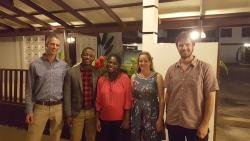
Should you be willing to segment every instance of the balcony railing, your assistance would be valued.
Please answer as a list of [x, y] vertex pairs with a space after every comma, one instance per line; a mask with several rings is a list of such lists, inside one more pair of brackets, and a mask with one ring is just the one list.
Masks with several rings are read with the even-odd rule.
[[0, 101], [3, 102], [17, 104], [24, 104], [25, 93], [25, 89], [27, 80], [27, 70], [19, 69], [0, 69]]

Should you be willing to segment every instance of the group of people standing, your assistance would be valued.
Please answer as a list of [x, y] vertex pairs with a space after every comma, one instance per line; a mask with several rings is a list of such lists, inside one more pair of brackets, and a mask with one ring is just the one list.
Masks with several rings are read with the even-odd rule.
[[[171, 66], [167, 71], [164, 80], [161, 74], [156, 72], [153, 67], [153, 59], [149, 52], [142, 52], [138, 55], [137, 64], [137, 72], [130, 77], [121, 68], [121, 59], [119, 55], [112, 54], [107, 58], [106, 71], [101, 74], [99, 70], [92, 66], [95, 56], [95, 50], [89, 47], [83, 49], [81, 54], [82, 62], [78, 65], [69, 68], [67, 64], [57, 58], [57, 53], [60, 43], [59, 38], [55, 35], [51, 35], [46, 38], [46, 51], [44, 55], [31, 63], [28, 76], [28, 82], [26, 90], [26, 121], [29, 126], [27, 134], [27, 141], [40, 141], [47, 121], [50, 120], [51, 124], [50, 133], [52, 141], [59, 141], [63, 125], [64, 116], [67, 124], [70, 128], [71, 136], [70, 141], [81, 141], [83, 136], [86, 141], [124, 141], [129, 136], [131, 141], [162, 141], [165, 133], [165, 126], [168, 130], [169, 141], [186, 141], [208, 141], [208, 126], [215, 104], [215, 92], [219, 89], [217, 80], [210, 65], [196, 58], [193, 54], [195, 43], [190, 37], [188, 32], [182, 32], [176, 39], [176, 43], [177, 49], [181, 57], [179, 61]], [[164, 110], [166, 106], [166, 120], [164, 125]]]

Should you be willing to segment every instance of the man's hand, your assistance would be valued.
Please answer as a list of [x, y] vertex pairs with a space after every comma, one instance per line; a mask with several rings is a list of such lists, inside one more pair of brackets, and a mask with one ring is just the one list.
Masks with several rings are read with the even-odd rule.
[[72, 117], [67, 117], [66, 120], [68, 126], [71, 127], [72, 127], [72, 119], [73, 121]]
[[208, 133], [208, 125], [202, 125], [198, 128], [197, 132], [197, 136], [201, 139], [205, 138], [205, 137]]
[[100, 132], [101, 130], [101, 126], [99, 118], [97, 118], [96, 121], [96, 128], [97, 132]]
[[159, 117], [156, 122], [156, 131], [159, 132], [162, 130], [163, 130], [163, 119], [159, 119]]
[[33, 113], [27, 113], [25, 122], [28, 124], [31, 124], [33, 121]]

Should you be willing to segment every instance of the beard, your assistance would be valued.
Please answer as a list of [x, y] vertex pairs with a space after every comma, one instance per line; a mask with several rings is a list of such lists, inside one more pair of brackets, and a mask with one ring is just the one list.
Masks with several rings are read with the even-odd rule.
[[180, 54], [181, 58], [185, 60], [186, 59], [192, 57], [193, 51], [193, 50], [189, 51], [184, 51], [180, 52]]
[[190, 54], [186, 55], [181, 55], [181, 58], [185, 60], [186, 59], [191, 57], [192, 55], [193, 54]]

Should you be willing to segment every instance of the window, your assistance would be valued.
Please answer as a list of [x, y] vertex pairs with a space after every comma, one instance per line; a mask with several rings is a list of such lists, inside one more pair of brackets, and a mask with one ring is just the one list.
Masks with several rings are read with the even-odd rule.
[[232, 28], [224, 28], [220, 30], [220, 37], [232, 37]]
[[242, 36], [243, 37], [250, 37], [250, 27], [243, 27], [242, 30], [242, 34], [241, 32]]

